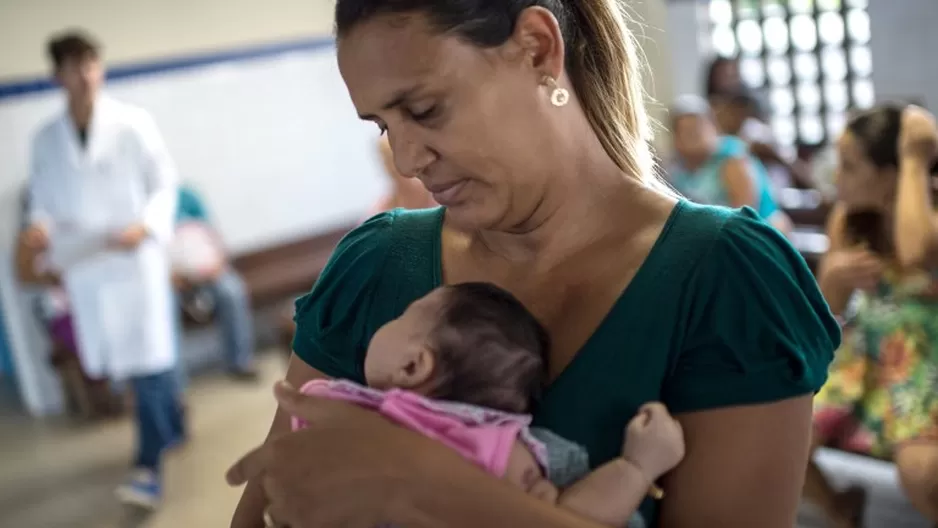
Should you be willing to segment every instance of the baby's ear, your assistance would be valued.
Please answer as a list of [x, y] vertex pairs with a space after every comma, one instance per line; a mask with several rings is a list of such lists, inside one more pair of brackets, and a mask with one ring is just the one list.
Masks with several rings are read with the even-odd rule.
[[435, 366], [435, 357], [431, 350], [425, 347], [412, 347], [408, 352], [402, 367], [397, 374], [394, 386], [405, 389], [414, 389], [424, 384], [429, 381], [433, 373]]

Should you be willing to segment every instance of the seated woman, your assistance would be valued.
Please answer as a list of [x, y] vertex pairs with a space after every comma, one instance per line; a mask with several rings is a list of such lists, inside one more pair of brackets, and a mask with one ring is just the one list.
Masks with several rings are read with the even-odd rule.
[[679, 99], [671, 111], [672, 131], [677, 158], [669, 172], [670, 182], [680, 192], [692, 200], [700, 203], [733, 207], [749, 206], [756, 210], [761, 218], [786, 235], [791, 231], [791, 223], [787, 215], [777, 206], [764, 166], [750, 154], [744, 142], [736, 137], [719, 135], [709, 105], [701, 98], [694, 96], [684, 96]]
[[[815, 398], [815, 445], [827, 445], [896, 462], [900, 484], [916, 509], [933, 522], [938, 522], [938, 349], [938, 221], [929, 191], [930, 171], [938, 149], [938, 134], [933, 117], [918, 107], [885, 106], [851, 118], [838, 144], [837, 202], [827, 225], [831, 246], [820, 265], [818, 282], [835, 315], [845, 315], [851, 298], [855, 299], [845, 330], [843, 346], [837, 351], [828, 382]], [[860, 527], [863, 492], [857, 488], [836, 494], [817, 466], [809, 463], [805, 496], [821, 507], [838, 528]]]

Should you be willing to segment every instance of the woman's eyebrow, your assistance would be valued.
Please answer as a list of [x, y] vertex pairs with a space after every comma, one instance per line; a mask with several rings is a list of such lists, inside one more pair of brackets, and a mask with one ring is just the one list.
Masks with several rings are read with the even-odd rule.
[[[408, 88], [398, 91], [391, 100], [382, 106], [382, 110], [390, 110], [400, 105], [408, 98], [418, 91], [420, 87], [418, 86]], [[373, 120], [377, 118], [377, 116], [370, 114], [359, 114], [360, 119], [365, 120]]]

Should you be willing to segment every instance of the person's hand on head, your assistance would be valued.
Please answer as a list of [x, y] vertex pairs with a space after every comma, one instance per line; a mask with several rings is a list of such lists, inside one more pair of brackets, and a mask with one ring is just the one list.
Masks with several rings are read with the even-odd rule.
[[137, 223], [129, 226], [122, 231], [115, 237], [114, 243], [118, 248], [129, 250], [134, 249], [142, 243], [149, 235], [149, 231], [145, 225], [141, 223]]
[[934, 116], [924, 109], [917, 106], [909, 106], [903, 111], [899, 141], [899, 151], [902, 159], [913, 159], [930, 165], [938, 153], [938, 130]]
[[47, 228], [42, 224], [35, 223], [29, 226], [23, 231], [23, 240], [25, 245], [30, 249], [36, 251], [43, 251], [49, 247], [49, 233]]
[[403, 491], [401, 485], [418, 472], [420, 465], [415, 462], [414, 453], [434, 449], [437, 444], [405, 429], [393, 425], [377, 414], [351, 404], [305, 395], [281, 381], [274, 390], [282, 411], [306, 422], [304, 429], [273, 438], [240, 459], [227, 473], [225, 480], [234, 487], [250, 481], [260, 482], [269, 504], [268, 515], [279, 525], [295, 527], [310, 526], [312, 522], [319, 527], [372, 528], [392, 520], [391, 507], [396, 496]]
[[869, 291], [877, 287], [884, 271], [884, 264], [881, 258], [863, 247], [833, 251], [826, 256], [822, 265], [821, 273], [839, 287], [848, 290], [858, 290]]
[[685, 446], [682, 427], [661, 403], [649, 403], [641, 407], [636, 415], [628, 424], [625, 433], [625, 442], [623, 448], [623, 457], [631, 463], [636, 465], [650, 481], [654, 481], [675, 467], [684, 458]]

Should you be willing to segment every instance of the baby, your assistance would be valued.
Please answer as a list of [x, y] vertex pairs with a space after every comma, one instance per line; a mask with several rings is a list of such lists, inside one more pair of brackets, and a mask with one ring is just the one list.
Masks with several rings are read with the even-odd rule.
[[[609, 526], [635, 528], [646, 526], [636, 510], [647, 494], [660, 499], [662, 492], [653, 482], [683, 459], [684, 445], [680, 427], [660, 404], [646, 404], [628, 424], [622, 455], [591, 472], [585, 449], [546, 430], [529, 427], [531, 411], [546, 382], [546, 361], [550, 344], [547, 333], [533, 315], [509, 293], [489, 283], [467, 283], [439, 288], [411, 304], [400, 317], [379, 328], [368, 346], [364, 367], [368, 388], [348, 381], [315, 380], [302, 388], [308, 394], [348, 401], [373, 409], [401, 425], [442, 442], [481, 467], [532, 495]], [[294, 429], [305, 425], [295, 418]]]

